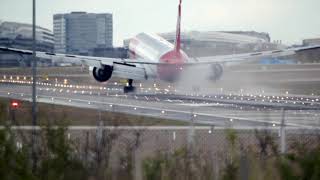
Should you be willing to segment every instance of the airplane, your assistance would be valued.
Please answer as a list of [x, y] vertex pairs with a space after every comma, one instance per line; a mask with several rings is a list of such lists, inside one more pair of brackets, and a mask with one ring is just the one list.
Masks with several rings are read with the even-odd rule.
[[[133, 85], [133, 80], [161, 80], [169, 82], [174, 82], [178, 81], [179, 77], [186, 69], [190, 69], [201, 66], [210, 69], [211, 73], [208, 78], [215, 80], [219, 80], [223, 73], [223, 65], [230, 62], [235, 63], [256, 60], [263, 57], [277, 57], [291, 55], [300, 52], [320, 48], [320, 46], [310, 46], [295, 48], [280, 50], [267, 51], [248, 53], [228, 55], [193, 58], [187, 56], [187, 55], [181, 48], [181, 12], [182, 0], [179, 0], [178, 9], [178, 15], [176, 29], [176, 38], [174, 44], [173, 44], [156, 34], [140, 33], [130, 40], [129, 45], [129, 50], [131, 54], [131, 57], [127, 59], [87, 56], [83, 56], [36, 51], [36, 57], [50, 59], [57, 58], [72, 62], [79, 61], [88, 66], [95, 80], [99, 82], [106, 82], [112, 77], [124, 78], [128, 80], [127, 86], [124, 87], [124, 93], [128, 93], [135, 92], [135, 88]], [[14, 52], [22, 54], [32, 55], [32, 51], [5, 47], [0, 47], [0, 50]]]

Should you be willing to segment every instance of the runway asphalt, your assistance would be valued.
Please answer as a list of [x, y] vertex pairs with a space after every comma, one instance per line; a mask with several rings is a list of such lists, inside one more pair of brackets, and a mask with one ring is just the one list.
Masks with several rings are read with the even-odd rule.
[[[277, 127], [281, 124], [282, 117], [285, 117], [285, 124], [289, 126], [314, 128], [315, 127], [320, 127], [320, 99], [319, 95], [320, 79], [320, 64], [303, 64], [299, 65], [249, 65], [226, 68], [226, 72], [219, 82], [207, 84], [201, 84], [200, 90], [188, 89], [180, 85], [174, 86], [170, 84], [158, 84], [151, 82], [144, 83], [140, 82], [135, 82], [138, 89], [136, 94], [122, 94], [123, 83], [112, 81], [107, 84], [85, 83], [80, 80], [78, 84], [71, 78], [77, 78], [81, 79], [84, 75], [90, 77], [86, 72], [80, 77], [77, 74], [65, 75], [61, 78], [67, 82], [58, 82], [53, 74], [48, 74], [50, 80], [42, 80], [38, 82], [38, 101], [48, 103], [119, 112], [156, 117], [162, 117], [181, 121], [198, 123], [224, 127], [242, 127], [265, 126]], [[29, 76], [25, 75], [14, 75], [6, 74], [0, 76], [0, 96], [27, 100], [31, 100], [31, 80]]]
[[[242, 94], [222, 94], [200, 95], [193, 95], [165, 92], [154, 90], [156, 92], [150, 93], [149, 88], [147, 93], [142, 91], [138, 94], [130, 95], [123, 95], [120, 88], [115, 87], [108, 89], [83, 89], [67, 87], [58, 87], [47, 85], [38, 85], [38, 101], [48, 103], [87, 108], [99, 109], [109, 111], [121, 112], [131, 114], [160, 117], [188, 122], [192, 121], [196, 123], [205, 124], [224, 127], [229, 126], [280, 126], [283, 113], [285, 113], [285, 124], [289, 126], [306, 127], [316, 127], [320, 125], [320, 99], [316, 96], [286, 96]], [[31, 88], [29, 84], [9, 83], [2, 83], [0, 85], [0, 96], [26, 100], [31, 100]]]

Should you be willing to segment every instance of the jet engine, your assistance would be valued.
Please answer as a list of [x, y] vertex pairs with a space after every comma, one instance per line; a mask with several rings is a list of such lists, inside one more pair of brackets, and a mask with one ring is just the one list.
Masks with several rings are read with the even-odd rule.
[[210, 75], [210, 80], [215, 81], [219, 80], [222, 76], [223, 72], [223, 66], [220, 64], [215, 64], [211, 65], [211, 71], [212, 73]]
[[94, 67], [92, 71], [93, 75], [96, 81], [97, 80], [99, 82], [103, 82], [107, 81], [111, 78], [113, 70], [113, 67], [111, 66], [106, 65], [101, 68]]

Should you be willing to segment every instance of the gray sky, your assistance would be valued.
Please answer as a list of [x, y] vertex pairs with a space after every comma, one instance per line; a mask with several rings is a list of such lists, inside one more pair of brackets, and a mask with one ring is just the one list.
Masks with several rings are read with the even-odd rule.
[[[182, 30], [211, 30], [215, 31], [220, 30], [253, 30], [261, 32], [268, 32], [273, 40], [282, 40], [285, 44], [300, 43], [302, 39], [307, 38], [320, 37], [320, 2], [319, 0], [183, 0], [183, 5]], [[114, 27], [114, 45], [122, 45], [122, 39], [131, 37], [140, 32], [166, 32], [175, 30], [176, 22], [178, 0], [84, 0], [37, 0], [37, 24], [52, 30], [52, 20], [53, 14], [60, 13], [68, 13], [72, 11], [84, 11], [96, 13], [108, 12], [113, 13]], [[0, 13], [0, 19], [4, 21], [14, 21], [28, 23], [32, 22], [31, 16], [32, 12], [32, 0], [1, 0]]]

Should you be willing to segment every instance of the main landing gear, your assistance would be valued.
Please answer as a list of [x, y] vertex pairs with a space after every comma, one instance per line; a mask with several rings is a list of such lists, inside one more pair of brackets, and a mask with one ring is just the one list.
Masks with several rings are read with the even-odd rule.
[[136, 89], [137, 88], [132, 85], [133, 84], [133, 80], [132, 79], [128, 79], [128, 86], [125, 86], [124, 89], [124, 93], [134, 93]]

